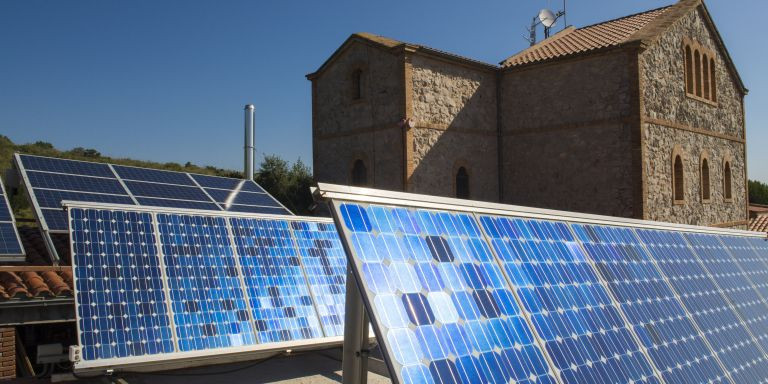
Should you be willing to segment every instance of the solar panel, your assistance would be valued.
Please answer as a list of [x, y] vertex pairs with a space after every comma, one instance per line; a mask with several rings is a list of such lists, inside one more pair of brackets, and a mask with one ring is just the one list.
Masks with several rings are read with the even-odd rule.
[[660, 371], [666, 383], [704, 383], [727, 382], [727, 377], [714, 354], [691, 321], [682, 304], [655, 266], [651, 258], [631, 228], [578, 224], [571, 224], [574, 232], [618, 303], [628, 322], [632, 326], [655, 365]]
[[415, 383], [484, 382], [555, 383], [555, 378], [526, 323], [522, 312], [477, 223], [467, 214], [345, 203], [338, 207], [341, 228], [350, 250], [358, 280], [364, 289], [368, 307], [380, 341], [397, 382]]
[[180, 361], [202, 361], [237, 354], [308, 348], [340, 344], [343, 324], [334, 314], [343, 319], [344, 271], [346, 266], [337, 233], [329, 220], [246, 216], [199, 210], [181, 210], [79, 202], [68, 205], [72, 247], [80, 358], [75, 364], [77, 371], [153, 364], [159, 369], [168, 369], [166, 363]]
[[768, 378], [764, 362], [765, 356], [733, 309], [700, 261], [681, 233], [647, 229], [638, 229], [637, 233], [650, 252], [659, 267], [681, 299], [696, 324], [715, 351], [733, 380], [738, 383], [761, 382]]
[[345, 305], [345, 291], [347, 266], [346, 257], [335, 227], [332, 223], [312, 222], [292, 222], [291, 224], [299, 254], [320, 319], [324, 332], [328, 336], [343, 336]]
[[744, 239], [704, 234], [686, 234], [685, 236], [712, 277], [738, 313], [752, 335], [761, 343], [764, 350], [768, 345], [768, 306], [759, 292], [737, 261], [736, 256], [744, 261], [755, 256], [748, 243], [740, 241]]
[[[24, 250], [15, 224], [15, 220], [11, 212], [11, 208], [3, 182], [0, 179], [0, 256], [10, 256], [7, 261], [14, 261], [15, 258], [24, 255]], [[1, 257], [0, 259], [7, 259]]]
[[590, 264], [580, 244], [576, 242], [567, 224], [561, 222], [502, 217], [480, 216], [480, 220], [522, 301], [531, 318], [533, 325], [544, 341], [548, 352], [560, 373], [563, 383], [607, 382], [614, 383], [641, 382], [658, 382], [653, 369], [625, 322], [607, 290]]
[[236, 250], [240, 259], [258, 336], [262, 342], [276, 342], [316, 338], [323, 336], [318, 318], [292, 237], [290, 223], [284, 220], [242, 218], [232, 218], [231, 222]]
[[[61, 209], [61, 200], [122, 204], [135, 204], [160, 207], [274, 214], [282, 215], [291, 213], [275, 199], [253, 181], [201, 175], [193, 175], [187, 173], [99, 163], [17, 154], [15, 160], [24, 180], [44, 232], [66, 232], [67, 220]], [[216, 195], [216, 200], [209, 195]]]

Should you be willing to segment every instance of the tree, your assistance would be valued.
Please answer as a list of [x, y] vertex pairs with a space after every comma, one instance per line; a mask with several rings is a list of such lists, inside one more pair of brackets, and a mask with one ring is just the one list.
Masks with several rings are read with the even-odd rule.
[[755, 180], [748, 180], [749, 198], [749, 202], [755, 204], [761, 204], [768, 205], [768, 184]]
[[313, 201], [309, 188], [312, 183], [312, 177], [310, 168], [299, 159], [292, 166], [286, 161], [275, 155], [267, 155], [261, 163], [258, 172], [255, 177], [256, 182], [260, 184], [264, 189], [294, 213], [301, 214], [310, 214], [309, 207], [312, 205]]

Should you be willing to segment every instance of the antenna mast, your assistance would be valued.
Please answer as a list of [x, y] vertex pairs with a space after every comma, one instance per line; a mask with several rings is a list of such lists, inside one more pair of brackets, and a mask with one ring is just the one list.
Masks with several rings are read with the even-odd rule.
[[527, 38], [525, 38], [531, 46], [535, 45], [537, 41], [536, 29], [538, 25], [543, 25], [545, 39], [550, 37], [551, 29], [561, 17], [564, 19], [564, 27], [567, 26], [567, 19], [565, 18], [566, 12], [565, 13], [566, 0], [563, 0], [563, 9], [555, 14], [550, 9], [542, 9], [537, 16], [533, 18], [530, 28], [528, 30], [529, 33]]

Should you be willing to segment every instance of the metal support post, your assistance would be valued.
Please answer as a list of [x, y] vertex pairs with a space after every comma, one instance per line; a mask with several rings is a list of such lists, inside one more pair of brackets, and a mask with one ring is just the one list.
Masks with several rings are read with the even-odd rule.
[[346, 298], [345, 319], [343, 353], [342, 370], [342, 384], [362, 384], [367, 382], [367, 365], [369, 350], [369, 319], [363, 303], [362, 297], [351, 268], [349, 265], [347, 269], [346, 286]]

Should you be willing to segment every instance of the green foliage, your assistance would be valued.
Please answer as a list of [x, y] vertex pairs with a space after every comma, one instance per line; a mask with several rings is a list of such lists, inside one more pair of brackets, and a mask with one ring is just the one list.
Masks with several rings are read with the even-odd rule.
[[291, 211], [297, 214], [304, 215], [310, 214], [309, 207], [312, 205], [313, 201], [309, 188], [313, 181], [310, 168], [299, 159], [292, 165], [275, 155], [267, 155], [260, 165], [260, 168], [254, 179], [268, 192], [276, 198]]
[[755, 180], [748, 180], [749, 198], [749, 202], [755, 204], [759, 204], [768, 205], [768, 184]]

